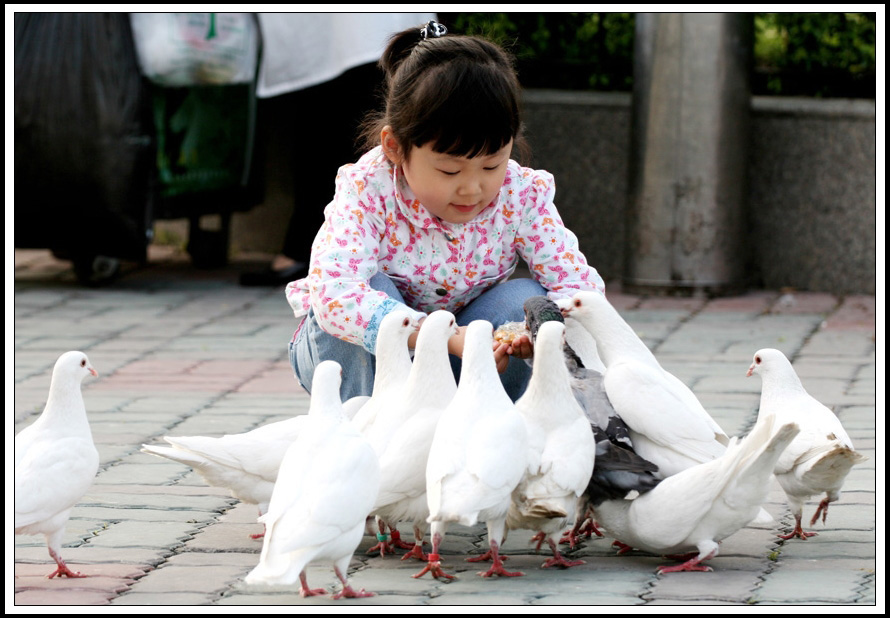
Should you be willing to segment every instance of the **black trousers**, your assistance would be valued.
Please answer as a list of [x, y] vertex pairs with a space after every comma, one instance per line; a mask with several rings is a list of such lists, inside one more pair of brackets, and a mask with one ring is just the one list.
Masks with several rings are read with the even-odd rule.
[[343, 164], [356, 161], [366, 149], [358, 143], [359, 125], [367, 114], [383, 103], [379, 96], [383, 86], [383, 74], [375, 63], [369, 63], [349, 70], [331, 81], [302, 90], [260, 100], [258, 109], [261, 139], [269, 139], [272, 134], [287, 136], [288, 169], [292, 170], [295, 200], [281, 253], [297, 261], [309, 262], [312, 241], [324, 220], [323, 210], [334, 196], [336, 172]]

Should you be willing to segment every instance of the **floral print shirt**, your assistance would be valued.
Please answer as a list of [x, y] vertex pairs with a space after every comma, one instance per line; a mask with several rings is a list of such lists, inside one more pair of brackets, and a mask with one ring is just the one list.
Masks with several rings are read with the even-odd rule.
[[[579, 290], [604, 290], [604, 281], [579, 250], [576, 236], [565, 227], [552, 201], [555, 191], [553, 176], [545, 171], [526, 168], [510, 159], [501, 192], [493, 202], [470, 222], [452, 225], [430, 214], [416, 198], [404, 179], [400, 167], [389, 162], [378, 145], [353, 164], [344, 165], [338, 172], [334, 200], [325, 208], [325, 222], [314, 239], [308, 276], [287, 285], [285, 294], [297, 318], [303, 318], [311, 308], [322, 330], [374, 352], [378, 327], [383, 316], [395, 309], [404, 309], [420, 317], [440, 308], [456, 313], [490, 287], [511, 277], [521, 256], [532, 275], [554, 299], [569, 297]], [[369, 279], [380, 270], [394, 280], [408, 307], [369, 286]]]

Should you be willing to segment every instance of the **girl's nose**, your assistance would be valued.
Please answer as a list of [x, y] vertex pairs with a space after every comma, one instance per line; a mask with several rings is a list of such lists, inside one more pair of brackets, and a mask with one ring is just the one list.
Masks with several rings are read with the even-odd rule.
[[476, 178], [466, 178], [464, 182], [458, 187], [458, 194], [464, 196], [472, 196], [477, 195], [482, 192], [482, 184], [480, 180]]

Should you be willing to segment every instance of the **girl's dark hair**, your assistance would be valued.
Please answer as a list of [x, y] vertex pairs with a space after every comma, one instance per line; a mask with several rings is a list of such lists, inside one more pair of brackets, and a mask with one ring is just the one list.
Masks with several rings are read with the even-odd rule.
[[393, 35], [379, 62], [387, 78], [384, 110], [370, 115], [363, 124], [362, 136], [368, 149], [379, 144], [382, 127], [389, 125], [403, 153], [408, 154], [412, 146], [420, 147], [430, 143], [434, 151], [455, 156], [473, 157], [495, 153], [513, 139], [515, 147], [524, 157], [527, 149], [520, 117], [521, 92], [512, 57], [499, 46], [480, 37], [448, 34], [435, 38], [422, 38], [418, 26]]

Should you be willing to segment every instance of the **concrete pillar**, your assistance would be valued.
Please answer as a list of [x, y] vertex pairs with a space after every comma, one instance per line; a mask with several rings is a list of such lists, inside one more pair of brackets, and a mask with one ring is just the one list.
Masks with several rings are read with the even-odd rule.
[[719, 14], [637, 14], [636, 21], [631, 151], [624, 289], [633, 293], [663, 293], [720, 295], [734, 292], [743, 287], [747, 145], [748, 141], [750, 96], [749, 75], [752, 39], [751, 15], [741, 13]]

